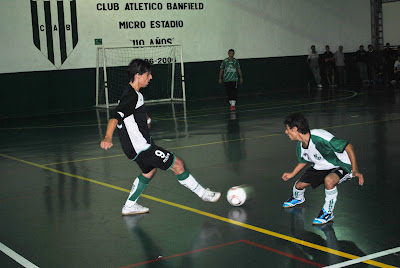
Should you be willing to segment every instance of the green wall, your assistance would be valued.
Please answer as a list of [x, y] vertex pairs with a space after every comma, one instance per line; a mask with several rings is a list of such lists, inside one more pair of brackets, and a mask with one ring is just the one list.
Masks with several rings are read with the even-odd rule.
[[[96, 73], [95, 69], [78, 69], [76, 70], [67, 70], [32, 72], [7, 74], [0, 74], [0, 83], [2, 87], [2, 96], [0, 100], [0, 118], [22, 115], [34, 115], [52, 112], [67, 111], [92, 108], [95, 103], [95, 79]], [[253, 59], [242, 59], [240, 62], [244, 78], [244, 83], [240, 89], [240, 94], [251, 92], [265, 92], [287, 88], [305, 88], [308, 82], [313, 80], [312, 75], [306, 63], [306, 56], [294, 56], [290, 57], [284, 57]], [[185, 75], [187, 99], [192, 100], [212, 97], [225, 96], [225, 91], [222, 86], [218, 84], [218, 77], [220, 61], [211, 61], [207, 62], [185, 63]], [[347, 60], [348, 77], [356, 77], [355, 65], [352, 61]], [[351, 84], [357, 83], [357, 77], [350, 80]], [[346, 59], [352, 59], [348, 54]]]

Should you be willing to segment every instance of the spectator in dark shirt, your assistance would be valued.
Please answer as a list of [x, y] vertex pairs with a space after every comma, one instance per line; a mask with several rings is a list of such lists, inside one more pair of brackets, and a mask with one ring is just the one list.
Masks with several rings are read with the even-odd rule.
[[326, 50], [322, 56], [324, 67], [327, 79], [330, 86], [334, 86], [335, 80], [335, 74], [334, 69], [335, 65], [335, 61], [333, 53], [330, 51], [330, 47], [327, 45], [325, 48]]
[[367, 53], [364, 49], [364, 45], [360, 45], [359, 49], [356, 53], [355, 58], [359, 72], [361, 81], [364, 83], [368, 83], [368, 79], [367, 64], [368, 60], [367, 57]]
[[386, 43], [385, 49], [382, 52], [383, 69], [384, 77], [384, 81], [387, 86], [389, 83], [393, 78], [393, 68], [395, 60], [395, 55], [396, 57], [395, 51], [390, 47], [390, 43]]
[[367, 58], [367, 59], [368, 79], [370, 84], [375, 84], [376, 80], [376, 70], [377, 72], [378, 59], [377, 54], [374, 50], [372, 46], [373, 45], [368, 45]]

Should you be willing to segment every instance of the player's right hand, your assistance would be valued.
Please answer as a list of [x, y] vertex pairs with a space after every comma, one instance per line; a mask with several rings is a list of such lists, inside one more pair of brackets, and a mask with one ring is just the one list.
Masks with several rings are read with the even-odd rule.
[[222, 84], [222, 79], [219, 79], [219, 84]]
[[282, 176], [282, 178], [284, 181], [288, 181], [290, 179], [294, 177], [292, 173], [284, 173]]
[[113, 146], [113, 144], [111, 140], [112, 139], [108, 139], [106, 138], [102, 140], [100, 144], [100, 147], [103, 149], [107, 150]]

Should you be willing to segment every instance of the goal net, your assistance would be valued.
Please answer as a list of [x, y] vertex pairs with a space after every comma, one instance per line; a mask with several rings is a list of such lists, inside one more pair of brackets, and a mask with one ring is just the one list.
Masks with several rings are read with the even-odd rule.
[[179, 101], [185, 101], [184, 70], [181, 45], [159, 45], [157, 46], [110, 47], [97, 47], [97, 54], [96, 77], [96, 107], [106, 108], [117, 105], [120, 98], [129, 81], [127, 70], [128, 64], [134, 59], [144, 59], [152, 64], [152, 71], [153, 77], [149, 84], [145, 89], [141, 91], [146, 102]]

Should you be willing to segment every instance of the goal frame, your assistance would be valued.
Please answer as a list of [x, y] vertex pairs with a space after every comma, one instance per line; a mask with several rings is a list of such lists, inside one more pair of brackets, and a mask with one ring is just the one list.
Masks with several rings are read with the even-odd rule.
[[[186, 102], [185, 82], [184, 77], [184, 72], [183, 49], [182, 44], [172, 44], [170, 45], [151, 45], [129, 46], [100, 46], [96, 48], [96, 103], [95, 107], [100, 108], [106, 108], [113, 107], [117, 106], [117, 103], [109, 103], [107, 79], [107, 68], [105, 54], [105, 49], [115, 49], [138, 48], [155, 47], [153, 48], [162, 47], [173, 47], [173, 62], [169, 63], [172, 64], [171, 81], [171, 94], [170, 98], [165, 99], [149, 100], [145, 100], [145, 103], [169, 102], [176, 101]], [[175, 76], [176, 54], [176, 49], [179, 49], [181, 74], [182, 94], [182, 98], [175, 98], [174, 95]], [[99, 86], [100, 78], [100, 68], [103, 68], [104, 92], [105, 100], [105, 104], [99, 104], [99, 91], [101, 90]], [[102, 61], [100, 62], [99, 54], [102, 53]]]

